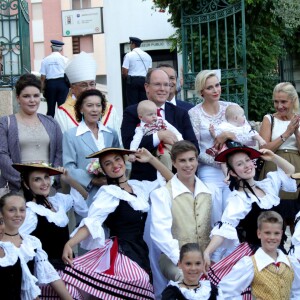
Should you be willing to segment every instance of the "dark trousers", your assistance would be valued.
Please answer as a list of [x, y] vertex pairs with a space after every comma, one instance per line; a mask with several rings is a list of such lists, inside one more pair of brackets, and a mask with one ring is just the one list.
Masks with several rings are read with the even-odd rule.
[[127, 80], [126, 88], [127, 102], [127, 106], [131, 105], [136, 104], [143, 100], [147, 100], [146, 92], [144, 87], [145, 81], [145, 77], [139, 76], [130, 76]]
[[55, 107], [57, 102], [58, 106], [62, 105], [65, 101], [67, 97], [69, 90], [69, 88], [64, 78], [63, 77], [61, 78], [46, 80], [46, 89], [44, 93], [44, 95], [47, 101], [47, 105], [48, 107], [47, 111], [47, 115], [54, 117], [55, 113]]

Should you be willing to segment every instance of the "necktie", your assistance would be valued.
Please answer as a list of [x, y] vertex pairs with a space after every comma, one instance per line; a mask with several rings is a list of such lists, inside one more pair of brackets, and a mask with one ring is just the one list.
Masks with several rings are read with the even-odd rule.
[[162, 117], [161, 112], [159, 111], [163, 110], [161, 108], [157, 108], [157, 115], [158, 117]]

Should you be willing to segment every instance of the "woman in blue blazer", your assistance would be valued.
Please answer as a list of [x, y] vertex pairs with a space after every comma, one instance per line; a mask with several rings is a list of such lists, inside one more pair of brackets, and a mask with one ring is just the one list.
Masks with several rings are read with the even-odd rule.
[[63, 166], [68, 169], [70, 176], [77, 180], [90, 193], [87, 201], [88, 207], [92, 202], [92, 200], [99, 187], [106, 183], [106, 180], [104, 176], [98, 176], [91, 174], [87, 171], [87, 167], [92, 160], [85, 157], [93, 153], [99, 151], [107, 147], [114, 147], [119, 148], [120, 146], [116, 131], [103, 125], [100, 120], [102, 115], [105, 110], [106, 100], [103, 94], [99, 90], [94, 89], [84, 91], [78, 98], [74, 107], [77, 121], [80, 122], [78, 127], [73, 128], [64, 133], [63, 140]]

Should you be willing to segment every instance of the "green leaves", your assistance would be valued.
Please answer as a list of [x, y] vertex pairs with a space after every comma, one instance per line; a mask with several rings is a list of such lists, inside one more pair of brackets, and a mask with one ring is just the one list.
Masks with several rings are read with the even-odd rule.
[[[245, 0], [246, 26], [246, 42], [247, 64], [249, 118], [260, 122], [264, 115], [273, 110], [272, 95], [273, 88], [279, 81], [279, 63], [281, 59], [285, 59], [288, 54], [295, 53], [300, 53], [300, 0]], [[170, 21], [172, 25], [178, 29], [172, 37], [174, 47], [178, 46], [179, 50], [182, 50], [181, 37], [181, 13], [183, 9], [185, 13], [194, 14], [197, 9], [202, 2], [198, 0], [155, 0], [154, 5], [155, 9], [168, 9], [171, 15]], [[189, 36], [188, 42], [193, 44], [193, 66], [190, 59], [189, 63], [192, 72], [200, 72], [199, 58], [200, 54], [199, 43], [199, 35], [196, 31], [193, 35]], [[211, 58], [216, 56], [215, 49], [211, 49]], [[243, 50], [241, 46], [238, 42], [237, 47], [240, 54]], [[219, 61], [224, 59], [222, 50], [219, 54]], [[208, 54], [203, 51], [202, 55], [208, 60]], [[202, 47], [207, 47], [204, 36]], [[237, 0], [227, 0], [228, 3], [235, 3]], [[211, 40], [214, 40], [214, 32], [211, 32]], [[206, 65], [202, 65], [202, 69], [209, 66], [207, 61]], [[229, 22], [227, 26], [233, 26]], [[211, 65], [216, 64], [212, 60]]]

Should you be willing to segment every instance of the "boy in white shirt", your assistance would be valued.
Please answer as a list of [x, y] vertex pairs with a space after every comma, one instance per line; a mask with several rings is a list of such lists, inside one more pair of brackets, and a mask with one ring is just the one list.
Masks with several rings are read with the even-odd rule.
[[243, 299], [242, 292], [251, 284], [251, 294], [257, 299], [265, 300], [270, 299], [274, 300], [291, 299], [300, 299], [300, 264], [295, 258], [286, 256], [278, 247], [280, 243], [283, 232], [283, 219], [279, 214], [273, 211], [266, 211], [261, 213], [258, 219], [258, 226], [257, 235], [261, 242], [261, 246], [253, 256], [246, 256], [239, 260], [233, 268], [220, 282], [218, 286], [223, 292], [224, 299], [228, 299], [232, 300]]
[[[137, 110], [138, 116], [141, 121], [137, 126], [135, 130], [135, 134], [131, 143], [130, 144], [130, 150], [137, 150], [142, 140], [143, 136], [155, 134], [159, 131], [167, 129], [171, 131], [176, 135], [178, 140], [182, 140], [182, 136], [178, 130], [172, 125], [161, 117], [158, 112], [159, 108], [150, 100], [144, 100], [138, 103]], [[158, 146], [156, 155], [159, 160], [170, 170], [172, 170], [172, 163], [170, 153], [172, 146], [173, 145], [165, 144], [161, 142]], [[135, 159], [135, 155], [131, 154], [133, 155], [129, 155], [129, 161], [134, 163]]]

